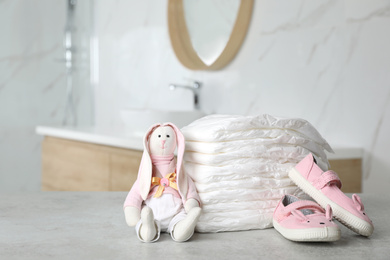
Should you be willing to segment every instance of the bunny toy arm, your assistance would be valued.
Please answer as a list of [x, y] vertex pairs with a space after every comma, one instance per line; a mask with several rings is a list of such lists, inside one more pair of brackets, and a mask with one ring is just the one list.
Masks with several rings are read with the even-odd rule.
[[128, 226], [135, 226], [138, 222], [140, 219], [140, 211], [138, 208], [130, 206], [126, 207], [125, 206], [124, 212], [125, 210], [125, 216], [126, 222]]
[[201, 201], [196, 189], [195, 185], [191, 178], [187, 178], [188, 186], [187, 200], [185, 201], [184, 206], [186, 212], [188, 213], [191, 209], [196, 207], [200, 207], [201, 203], [199, 202]]
[[133, 186], [128, 195], [124, 203], [124, 208], [126, 223], [130, 226], [135, 226], [140, 219], [141, 209], [141, 205], [142, 207], [143, 200], [139, 192], [138, 183], [138, 181], [136, 181]]
[[188, 199], [186, 202], [184, 208], [185, 206], [185, 210], [187, 214], [191, 209], [192, 209], [196, 207], [199, 207], [200, 206], [198, 201], [196, 199], [190, 198], [192, 199]]

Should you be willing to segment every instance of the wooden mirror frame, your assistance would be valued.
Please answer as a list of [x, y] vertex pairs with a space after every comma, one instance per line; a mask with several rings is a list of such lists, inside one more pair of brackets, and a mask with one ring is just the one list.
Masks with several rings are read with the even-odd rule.
[[171, 44], [176, 55], [182, 65], [191, 70], [218, 70], [224, 67], [234, 58], [241, 46], [247, 33], [252, 14], [253, 4], [254, 0], [241, 0], [241, 1], [237, 16], [232, 32], [226, 45], [223, 51], [217, 59], [210, 65], [206, 65], [197, 54], [193, 47], [187, 27], [184, 15], [183, 0], [168, 0], [168, 25]]

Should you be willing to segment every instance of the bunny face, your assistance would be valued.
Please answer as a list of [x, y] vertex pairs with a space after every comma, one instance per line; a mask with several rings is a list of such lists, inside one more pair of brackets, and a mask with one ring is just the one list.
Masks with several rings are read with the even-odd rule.
[[139, 191], [143, 200], [146, 200], [150, 191], [153, 167], [151, 157], [151, 155], [163, 156], [166, 155], [172, 155], [177, 147], [177, 158], [176, 165], [177, 181], [179, 192], [183, 198], [187, 198], [188, 186], [187, 178], [183, 168], [183, 157], [185, 149], [185, 140], [183, 135], [177, 127], [173, 124], [168, 122], [163, 124], [158, 123], [151, 126], [146, 133], [143, 140], [144, 150], [139, 170], [137, 179], [139, 182]]
[[149, 141], [149, 148], [151, 155], [170, 155], [174, 153], [177, 144], [175, 131], [172, 127], [168, 126], [160, 126], [155, 129], [151, 135]]

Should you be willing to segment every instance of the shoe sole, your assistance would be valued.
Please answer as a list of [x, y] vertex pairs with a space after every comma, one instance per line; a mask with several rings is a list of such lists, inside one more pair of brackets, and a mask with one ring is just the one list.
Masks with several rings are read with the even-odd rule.
[[294, 182], [298, 186], [306, 193], [310, 196], [319, 204], [324, 208], [328, 205], [330, 205], [332, 209], [334, 217], [341, 223], [358, 234], [369, 237], [372, 234], [374, 229], [372, 225], [366, 221], [361, 219], [342, 207], [331, 200], [320, 191], [315, 188], [310, 182], [303, 177], [299, 171], [294, 168], [289, 171], [289, 176]]
[[341, 236], [341, 230], [337, 227], [310, 228], [306, 229], [292, 229], [286, 228], [280, 225], [277, 221], [273, 219], [273, 224], [275, 229], [282, 235], [287, 239], [298, 242], [333, 242], [339, 240]]

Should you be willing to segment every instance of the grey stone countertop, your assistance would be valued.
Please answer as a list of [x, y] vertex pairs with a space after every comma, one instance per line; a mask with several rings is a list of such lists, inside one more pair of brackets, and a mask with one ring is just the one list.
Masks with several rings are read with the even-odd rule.
[[34, 193], [0, 194], [0, 259], [179, 259], [323, 259], [390, 259], [390, 199], [372, 194], [360, 194], [366, 209], [375, 226], [374, 234], [369, 238], [359, 236], [340, 224], [342, 235], [341, 240], [331, 243], [302, 243], [292, 242], [284, 238], [274, 229], [216, 233], [196, 233], [189, 241], [182, 243], [174, 242], [168, 234], [163, 234], [157, 243], [142, 243], [137, 239], [134, 228], [126, 226], [122, 208], [122, 204], [127, 194], [126, 192], [40, 192]]

